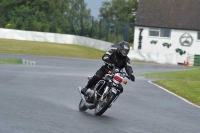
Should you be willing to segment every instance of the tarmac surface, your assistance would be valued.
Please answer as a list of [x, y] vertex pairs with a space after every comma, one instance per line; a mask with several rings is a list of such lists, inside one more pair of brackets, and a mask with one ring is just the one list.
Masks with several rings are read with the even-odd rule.
[[194, 106], [184, 101], [149, 83], [147, 79], [141, 76], [142, 73], [145, 73], [161, 71], [174, 71], [187, 69], [189, 68], [183, 66], [165, 65], [150, 63], [131, 63], [136, 76], [136, 81], [134, 82], [128, 81], [128, 85], [124, 85], [124, 91], [113, 105], [102, 116], [98, 117], [93, 114], [94, 110], [88, 110], [85, 112], [80, 112], [78, 109], [78, 105], [81, 98], [78, 91], [78, 86], [85, 86], [87, 81], [86, 77], [90, 75], [92, 76], [103, 63], [103, 61], [97, 60], [53, 57], [18, 55], [7, 55], [1, 54], [0, 58], [21, 58], [36, 62], [37, 66], [13, 65], [0, 65], [0, 133], [200, 133], [200, 108]]

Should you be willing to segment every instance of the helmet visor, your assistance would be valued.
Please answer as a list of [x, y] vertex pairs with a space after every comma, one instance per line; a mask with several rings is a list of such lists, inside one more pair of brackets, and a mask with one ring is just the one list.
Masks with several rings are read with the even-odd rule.
[[122, 48], [121, 52], [123, 56], [127, 56], [129, 52], [129, 50], [123, 49]]

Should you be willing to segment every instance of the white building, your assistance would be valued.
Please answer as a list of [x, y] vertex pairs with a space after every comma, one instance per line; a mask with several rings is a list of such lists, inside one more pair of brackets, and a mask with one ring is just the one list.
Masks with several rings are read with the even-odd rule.
[[140, 0], [138, 5], [138, 9], [136, 17], [135, 27], [134, 44], [134, 50], [138, 50], [156, 53], [163, 53], [176, 54], [177, 59], [178, 63], [184, 63], [187, 57], [187, 54], [196, 54], [200, 55], [200, 0]]

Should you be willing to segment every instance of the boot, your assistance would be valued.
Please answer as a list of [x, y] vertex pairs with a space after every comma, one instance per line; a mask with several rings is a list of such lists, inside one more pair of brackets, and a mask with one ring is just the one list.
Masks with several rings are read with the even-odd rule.
[[84, 96], [85, 95], [88, 88], [87, 87], [83, 87], [85, 88], [82, 88], [81, 92]]

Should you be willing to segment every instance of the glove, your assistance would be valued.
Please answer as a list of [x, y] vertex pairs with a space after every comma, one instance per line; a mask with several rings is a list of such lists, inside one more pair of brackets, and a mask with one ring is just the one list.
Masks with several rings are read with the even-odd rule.
[[129, 76], [132, 82], [133, 81], [134, 82], [135, 81], [135, 77], [133, 73], [130, 75]]

